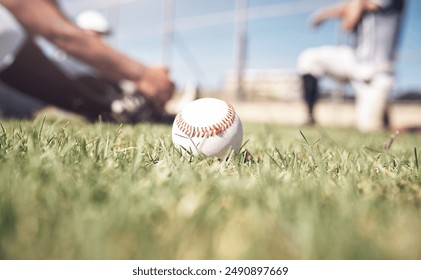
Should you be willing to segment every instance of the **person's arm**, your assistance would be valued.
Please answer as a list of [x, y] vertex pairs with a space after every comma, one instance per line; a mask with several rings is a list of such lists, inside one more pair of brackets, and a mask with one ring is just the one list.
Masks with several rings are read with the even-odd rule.
[[148, 97], [160, 108], [173, 94], [174, 86], [169, 79], [167, 70], [163, 68], [150, 68], [126, 56], [107, 45], [98, 38], [72, 24], [69, 20], [65, 18], [53, 1], [49, 0], [0, 0], [0, 3], [5, 6], [31, 35], [41, 35], [51, 42], [59, 48], [89, 64], [105, 75], [116, 80], [130, 80], [136, 83], [138, 89]]
[[335, 18], [342, 18], [346, 10], [348, 4], [346, 3], [342, 3], [340, 4], [331, 6], [323, 8], [315, 12], [311, 17], [311, 24], [316, 27], [317, 27], [327, 20]]
[[311, 22], [313, 26], [318, 26], [327, 20], [335, 18], [339, 18], [342, 19], [342, 26], [344, 30], [349, 31], [353, 30], [359, 21], [364, 11], [373, 11], [379, 8], [373, 1], [367, 0], [354, 0], [350, 2], [346, 2], [336, 5], [327, 7], [320, 10], [315, 13], [312, 17]]
[[349, 31], [353, 30], [356, 26], [360, 20], [362, 15], [365, 11], [374, 11], [378, 9], [379, 7], [375, 2], [368, 0], [354, 0], [348, 4], [344, 12], [342, 22], [342, 26], [344, 30]]

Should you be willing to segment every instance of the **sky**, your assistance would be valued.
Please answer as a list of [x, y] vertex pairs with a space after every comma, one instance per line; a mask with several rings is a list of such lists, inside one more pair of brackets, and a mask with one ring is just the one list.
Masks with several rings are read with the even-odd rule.
[[[237, 38], [234, 20], [236, 0], [173, 0], [173, 15], [175, 27], [174, 39], [169, 51], [164, 48], [163, 22], [167, 0], [61, 0], [61, 5], [70, 18], [87, 9], [95, 9], [104, 13], [114, 29], [114, 34], [107, 42], [128, 55], [145, 63], [155, 65], [165, 64], [170, 66], [172, 77], [178, 87], [183, 87], [189, 81], [196, 82], [203, 88], [216, 89], [221, 88], [228, 72], [236, 67]], [[247, 34], [246, 69], [280, 69], [288, 73], [294, 73], [298, 55], [306, 48], [328, 44], [332, 45], [346, 41], [346, 35], [341, 32], [337, 21], [327, 22], [318, 29], [309, 28], [308, 19], [317, 8], [338, 3], [338, 0], [247, 0], [249, 19], [246, 26]], [[399, 48], [399, 54], [396, 66], [397, 91], [421, 90], [421, 7], [421, 0], [408, 0]]]

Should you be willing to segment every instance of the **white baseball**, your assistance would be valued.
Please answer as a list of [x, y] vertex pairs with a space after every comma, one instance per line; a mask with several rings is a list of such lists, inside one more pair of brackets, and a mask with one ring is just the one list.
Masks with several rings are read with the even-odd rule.
[[181, 147], [188, 151], [191, 151], [194, 155], [200, 154], [222, 158], [231, 150], [237, 153], [241, 147], [243, 138], [243, 130], [241, 121], [234, 109], [233, 106], [222, 100], [213, 98], [202, 98], [194, 101], [186, 105], [177, 115], [173, 124], [172, 131], [172, 139], [174, 146], [178, 149]]

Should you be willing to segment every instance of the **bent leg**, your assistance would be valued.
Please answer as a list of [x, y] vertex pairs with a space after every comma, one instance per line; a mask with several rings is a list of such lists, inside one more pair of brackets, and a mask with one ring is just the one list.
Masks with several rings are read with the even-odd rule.
[[354, 52], [349, 46], [323, 46], [305, 50], [298, 58], [298, 71], [301, 76], [303, 88], [303, 97], [307, 106], [308, 114], [308, 119], [307, 123], [314, 123], [314, 108], [319, 96], [318, 81], [319, 77], [328, 76], [344, 81], [350, 80], [356, 72], [357, 66]]
[[356, 76], [361, 68], [358, 64], [353, 49], [348, 46], [321, 46], [323, 47], [310, 48], [301, 53], [298, 59], [298, 73], [301, 75], [309, 74], [317, 78], [324, 76], [329, 76], [336, 79], [347, 81], [353, 79], [359, 79]]
[[26, 94], [48, 103], [59, 107], [66, 110], [81, 114], [91, 120], [97, 119], [99, 115], [111, 110], [109, 101], [104, 98], [97, 98], [93, 95], [91, 90], [67, 77], [57, 66], [53, 64], [35, 44], [30, 40], [28, 40], [17, 55], [15, 60], [10, 66], [0, 73], [0, 78], [3, 82], [16, 89]]

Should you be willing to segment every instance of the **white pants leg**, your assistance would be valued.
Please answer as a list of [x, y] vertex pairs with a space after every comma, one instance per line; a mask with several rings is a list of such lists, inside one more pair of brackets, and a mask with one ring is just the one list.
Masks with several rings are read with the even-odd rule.
[[390, 74], [378, 74], [372, 79], [370, 83], [358, 82], [353, 82], [352, 84], [355, 89], [357, 94], [356, 103], [356, 124], [359, 130], [367, 132], [379, 130], [383, 129], [383, 117], [388, 105], [388, 101], [391, 90], [392, 91], [394, 83], [394, 77]]
[[343, 80], [347, 81], [354, 80], [365, 80], [371, 78], [374, 72], [371, 65], [359, 63], [357, 60], [354, 50], [348, 46], [345, 45], [341, 46], [324, 46], [308, 49], [301, 53], [298, 59], [298, 71], [300, 75], [310, 74], [316, 77], [329, 76], [339, 80]]

